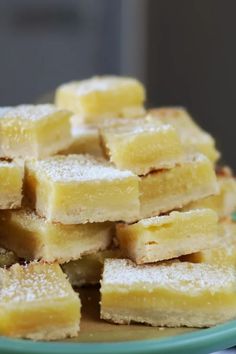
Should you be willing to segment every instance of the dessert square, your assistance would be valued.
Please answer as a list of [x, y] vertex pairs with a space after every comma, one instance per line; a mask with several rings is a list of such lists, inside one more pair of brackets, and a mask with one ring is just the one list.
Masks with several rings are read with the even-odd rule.
[[96, 124], [109, 117], [134, 117], [143, 115], [145, 111], [143, 105], [145, 98], [145, 90], [142, 84], [136, 79], [126, 77], [108, 76], [96, 76], [86, 80], [65, 83], [57, 88], [55, 96], [55, 103], [59, 108], [68, 109], [77, 114], [80, 121], [85, 123]]
[[171, 169], [166, 170], [154, 171], [147, 175], [140, 178], [140, 192], [141, 218], [153, 216], [179, 208], [193, 201], [218, 193], [219, 188], [217, 183], [216, 176], [212, 163], [203, 155], [197, 154], [193, 155], [187, 156], [182, 162]]
[[163, 107], [161, 108], [151, 109], [149, 112], [150, 116], [159, 121], [166, 124], [170, 124], [176, 129], [185, 148], [187, 152], [192, 153], [198, 152], [205, 155], [214, 163], [219, 159], [220, 155], [215, 146], [215, 142], [212, 136], [199, 127], [187, 111], [186, 109], [179, 107]]
[[1, 313], [0, 334], [5, 336], [9, 336], [19, 338], [27, 338], [35, 340], [53, 340], [76, 336], [79, 330], [80, 316], [80, 301], [78, 295], [74, 292], [65, 275], [58, 264], [48, 264], [32, 263], [21, 267], [18, 263], [7, 270], [2, 268], [0, 274], [2, 282], [0, 297], [0, 309]]
[[24, 172], [24, 168], [23, 163], [20, 162], [0, 160], [0, 209], [12, 209], [21, 207], [22, 195], [23, 180]]
[[73, 127], [71, 132], [72, 134], [72, 144], [66, 149], [61, 152], [61, 154], [67, 155], [72, 154], [90, 154], [94, 156], [99, 156], [99, 157], [103, 156], [102, 148], [100, 143], [100, 139], [99, 135], [98, 128], [92, 126], [86, 125], [82, 125], [77, 127]]
[[144, 119], [128, 120], [126, 119], [124, 124], [121, 119], [121, 124], [117, 123], [106, 125], [100, 128], [100, 132], [104, 149], [111, 162], [115, 164], [117, 168], [130, 170], [138, 175], [144, 175], [153, 170], [172, 167], [183, 158], [183, 148], [177, 133], [173, 127], [167, 124], [160, 124], [154, 121], [152, 122]]
[[216, 175], [219, 187], [219, 193], [205, 198], [194, 201], [189, 204], [182, 209], [189, 210], [197, 208], [210, 208], [214, 210], [218, 213], [219, 217], [222, 218], [229, 216], [236, 210], [236, 180], [231, 173], [227, 175], [220, 173]]
[[70, 145], [71, 141], [70, 122], [70, 117], [72, 113], [66, 110], [61, 110], [50, 104], [44, 104], [40, 105], [21, 105], [0, 110], [0, 156], [10, 158], [32, 158], [30, 157], [38, 158], [45, 157], [54, 154]]
[[219, 232], [220, 236], [217, 247], [214, 247], [181, 257], [181, 260], [196, 263], [206, 263], [221, 266], [221, 265], [226, 266], [236, 267], [236, 223], [230, 222], [221, 222], [219, 226]]
[[103, 159], [96, 159], [89, 155], [69, 155], [67, 156], [57, 156], [38, 161], [36, 160], [29, 161], [26, 165], [26, 192], [28, 196], [33, 201], [38, 214], [45, 217], [50, 221], [60, 222], [64, 224], [72, 224], [92, 222], [115, 221], [121, 220], [128, 222], [137, 220], [139, 216], [139, 192], [138, 177], [129, 171], [121, 171], [117, 169]]
[[108, 222], [104, 223], [89, 223], [83, 224], [65, 225], [58, 223], [52, 223], [41, 217], [37, 216], [37, 214], [28, 208], [11, 211], [9, 210], [0, 212], [0, 245], [15, 252], [17, 256], [29, 260], [43, 260], [47, 262], [52, 262], [57, 261], [61, 263], [80, 258], [82, 255], [91, 253], [106, 249], [111, 244], [113, 236], [113, 224]]
[[136, 265], [128, 260], [122, 259], [107, 259], [105, 262], [103, 277], [101, 284], [101, 318], [119, 324], [128, 324], [131, 322], [145, 323], [154, 326], [181, 327], [181, 326], [194, 327], [209, 327], [236, 318], [236, 295], [235, 291], [236, 283], [236, 272], [234, 268], [230, 267], [221, 267], [205, 264], [194, 264], [186, 262], [177, 262], [164, 264], [140, 265]]
[[173, 212], [168, 215], [158, 216], [141, 220], [134, 224], [117, 224], [116, 233], [120, 248], [123, 254], [134, 261], [138, 264], [150, 263], [175, 258], [187, 254], [203, 250], [214, 246], [218, 237], [218, 221], [217, 214], [210, 209], [198, 209], [187, 212]]
[[121, 258], [121, 251], [117, 247], [113, 249], [109, 249], [91, 254], [85, 255], [80, 259], [63, 264], [62, 267], [63, 270], [67, 275], [70, 282], [73, 287], [80, 287], [86, 285], [92, 285], [97, 284], [100, 282], [102, 274], [105, 259], [110, 258]]

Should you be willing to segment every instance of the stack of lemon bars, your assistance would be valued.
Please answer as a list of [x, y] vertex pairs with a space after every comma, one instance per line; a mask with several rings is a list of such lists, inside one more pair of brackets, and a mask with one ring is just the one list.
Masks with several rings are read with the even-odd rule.
[[82, 286], [101, 284], [101, 319], [120, 324], [135, 322], [156, 326], [179, 327], [208, 327], [236, 317], [236, 225], [230, 217], [236, 208], [236, 183], [230, 168], [218, 165], [219, 155], [213, 137], [200, 128], [185, 109], [176, 107], [145, 109], [145, 89], [138, 80], [123, 77], [105, 76], [63, 84], [56, 90], [55, 104], [27, 105], [0, 108], [0, 266], [0, 335], [41, 340], [52, 340], [76, 336], [80, 328], [80, 316], [81, 304], [77, 290]]

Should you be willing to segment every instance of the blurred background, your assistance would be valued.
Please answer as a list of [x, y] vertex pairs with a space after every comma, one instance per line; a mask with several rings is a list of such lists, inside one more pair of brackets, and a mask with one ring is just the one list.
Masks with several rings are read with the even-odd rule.
[[0, 0], [0, 106], [32, 102], [48, 92], [52, 92], [60, 83], [75, 79], [81, 79], [97, 74], [118, 74], [135, 76], [144, 82], [147, 88], [148, 97], [147, 106], [176, 105], [186, 106], [198, 122], [206, 129], [216, 136], [218, 147], [223, 151], [224, 161], [236, 169], [235, 146], [235, 78], [236, 48], [235, 44], [236, 26], [235, 16], [236, 10], [236, 0], [230, 0], [74, 0]]

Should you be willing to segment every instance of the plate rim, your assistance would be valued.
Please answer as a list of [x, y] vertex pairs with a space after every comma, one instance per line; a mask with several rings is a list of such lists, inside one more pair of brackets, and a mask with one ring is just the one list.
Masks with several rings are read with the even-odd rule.
[[138, 354], [145, 353], [145, 354], [152, 353], [177, 353], [181, 348], [181, 353], [189, 353], [189, 349], [192, 353], [208, 353], [209, 351], [221, 350], [227, 348], [236, 344], [236, 320], [234, 320], [229, 322], [205, 329], [200, 329], [190, 333], [177, 335], [159, 339], [148, 339], [131, 341], [113, 342], [95, 342], [91, 343], [87, 342], [81, 343], [66, 343], [61, 341], [57, 342], [34, 341], [18, 339], [10, 339], [6, 337], [0, 338], [0, 352], [3, 353], [34, 354], [91, 354], [117, 354], [134, 353]]

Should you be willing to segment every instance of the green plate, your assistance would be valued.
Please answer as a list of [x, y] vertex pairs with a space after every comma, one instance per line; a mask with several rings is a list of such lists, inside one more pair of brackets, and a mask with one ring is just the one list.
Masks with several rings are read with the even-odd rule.
[[97, 289], [91, 288], [80, 290], [80, 296], [83, 304], [83, 308], [87, 311], [82, 314], [81, 331], [77, 338], [61, 342], [36, 342], [25, 340], [16, 340], [4, 338], [0, 339], [0, 353], [3, 354], [126, 354], [150, 354], [158, 353], [165, 354], [190, 354], [202, 354], [220, 350], [227, 348], [236, 344], [236, 321], [232, 321], [209, 329], [194, 329], [182, 328], [174, 329], [149, 327], [142, 325], [115, 325], [99, 320], [99, 306], [98, 308], [99, 293]]

